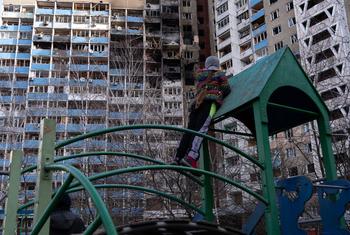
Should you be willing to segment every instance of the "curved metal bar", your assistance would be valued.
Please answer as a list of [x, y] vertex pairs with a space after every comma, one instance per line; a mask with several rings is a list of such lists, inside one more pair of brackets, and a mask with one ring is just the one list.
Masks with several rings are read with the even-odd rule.
[[107, 234], [110, 235], [117, 235], [113, 221], [109, 214], [109, 213], [103, 201], [97, 191], [87, 177], [82, 174], [79, 170], [74, 167], [69, 165], [59, 164], [52, 164], [45, 166], [46, 171], [47, 170], [60, 170], [68, 172], [74, 176], [85, 189], [89, 194], [91, 198], [95, 205], [96, 210], [98, 211]]
[[[175, 201], [203, 215], [204, 215], [204, 212], [191, 204], [188, 203], [176, 197], [166, 193], [156, 190], [140, 186], [129, 185], [123, 184], [101, 184], [97, 185], [94, 185], [96, 189], [97, 188], [123, 188], [141, 191], [143, 191], [155, 194]], [[68, 190], [66, 191], [70, 193], [82, 190], [84, 188], [82, 187], [76, 187]]]
[[97, 228], [101, 225], [102, 221], [100, 215], [98, 215], [93, 222], [93, 224], [92, 222], [84, 232], [83, 235], [90, 235], [94, 233], [92, 232], [95, 232]]
[[[148, 165], [150, 166], [133, 167], [113, 170], [101, 173], [88, 177], [89, 180], [92, 181], [111, 176], [116, 175], [140, 171], [149, 170], [162, 170], [167, 169], [179, 171], [179, 170], [183, 170], [193, 172], [198, 174], [207, 175], [217, 179], [219, 179], [227, 183], [235, 186], [241, 189], [254, 197], [260, 201], [267, 205], [269, 203], [268, 202], [265, 198], [251, 190], [245, 186], [240, 184], [240, 183], [233, 181], [215, 173], [207, 171], [201, 169], [197, 169], [188, 167], [173, 165]], [[79, 183], [74, 183], [70, 186], [75, 187], [79, 186]]]
[[[87, 153], [83, 153], [67, 156], [61, 157], [54, 159], [54, 162], [58, 162], [66, 160], [78, 158], [82, 157], [93, 156], [105, 155], [120, 156], [124, 156], [132, 158], [138, 159], [155, 163], [162, 165], [167, 165], [164, 162], [140, 155], [131, 153], [119, 152], [89, 152]], [[201, 181], [197, 178], [192, 175], [185, 172], [179, 172], [189, 178], [198, 184], [202, 186], [203, 186], [203, 182]], [[35, 170], [37, 167], [36, 165], [27, 168], [22, 171], [22, 174]]]
[[72, 182], [74, 178], [72, 174], [69, 174], [67, 178], [56, 194], [51, 201], [40, 218], [34, 226], [33, 231], [32, 229], [31, 235], [37, 235], [46, 222], [55, 206], [56, 206], [59, 200], [69, 186], [71, 182]]
[[258, 160], [245, 153], [237, 148], [230, 145], [209, 135], [205, 134], [195, 131], [189, 129], [166, 125], [152, 125], [146, 124], [148, 125], [136, 125], [120, 126], [92, 132], [75, 137], [68, 140], [63, 141], [57, 144], [55, 147], [56, 150], [60, 148], [68, 145], [72, 143], [92, 137], [113, 132], [128, 130], [139, 129], [160, 129], [171, 130], [193, 134], [204, 138], [221, 145], [241, 155], [262, 169], [264, 169], [263, 164]]

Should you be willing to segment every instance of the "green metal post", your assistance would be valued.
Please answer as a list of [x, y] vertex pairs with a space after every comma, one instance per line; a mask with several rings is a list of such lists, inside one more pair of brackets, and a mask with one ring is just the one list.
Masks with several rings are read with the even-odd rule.
[[331, 138], [331, 132], [329, 124], [328, 116], [323, 116], [325, 117], [321, 117], [317, 120], [318, 124], [320, 140], [323, 158], [324, 160], [324, 165], [326, 173], [326, 176], [327, 180], [336, 180], [337, 178], [336, 168], [335, 161], [332, 149]]
[[18, 197], [19, 193], [20, 186], [21, 168], [21, 163], [23, 156], [23, 152], [18, 150], [11, 151], [10, 160], [10, 168], [9, 179], [8, 192], [6, 202], [5, 211], [4, 226], [3, 231], [4, 235], [11, 235], [16, 234], [17, 222]]
[[[40, 143], [39, 147], [37, 176], [35, 201], [34, 210], [34, 224], [36, 224], [43, 215], [47, 206], [48, 206], [51, 200], [52, 188], [52, 172], [44, 170], [45, 165], [53, 163], [55, 147], [56, 129], [56, 125], [54, 121], [48, 119], [44, 119], [41, 121], [40, 138]], [[49, 219], [47, 221], [41, 230], [39, 235], [45, 235], [49, 234]]]
[[264, 198], [266, 198], [268, 201], [267, 207], [265, 213], [265, 217], [266, 231], [268, 235], [280, 235], [279, 220], [278, 211], [276, 198], [274, 185], [272, 164], [270, 152], [269, 140], [268, 135], [268, 123], [267, 116], [262, 113], [259, 101], [258, 101], [253, 104], [255, 125], [256, 132], [257, 148], [258, 153], [260, 161], [264, 164], [265, 168], [262, 172], [262, 186]]
[[[203, 180], [204, 185], [201, 190], [202, 207], [202, 211], [204, 211], [205, 215], [205, 220], [211, 222], [215, 221], [214, 220], [214, 216], [213, 212], [214, 200], [212, 182], [212, 177], [208, 175], [204, 175], [204, 182]], [[202, 144], [200, 156], [201, 156], [200, 161], [200, 165], [201, 169], [208, 171], [210, 171], [211, 162], [210, 157], [208, 146], [208, 140], [204, 139]]]

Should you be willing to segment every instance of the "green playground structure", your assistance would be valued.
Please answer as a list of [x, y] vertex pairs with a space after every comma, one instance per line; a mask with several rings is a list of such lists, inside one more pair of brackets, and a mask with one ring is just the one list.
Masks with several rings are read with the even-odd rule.
[[[65, 193], [84, 190], [89, 194], [96, 209], [98, 216], [87, 228], [84, 234], [92, 234], [101, 224], [108, 235], [116, 235], [118, 224], [114, 224], [106, 206], [97, 190], [99, 188], [123, 188], [152, 193], [176, 202], [195, 211], [203, 217], [204, 221], [213, 222], [215, 216], [213, 212], [214, 204], [213, 179], [219, 180], [242, 190], [258, 200], [263, 206], [263, 215], [265, 220], [266, 234], [275, 235], [281, 234], [279, 209], [277, 202], [269, 142], [269, 136], [274, 134], [311, 121], [317, 121], [326, 177], [329, 181], [337, 179], [335, 163], [331, 143], [331, 134], [328, 111], [326, 106], [289, 48], [284, 48], [275, 53], [260, 60], [253, 66], [230, 79], [230, 84], [232, 91], [214, 117], [214, 123], [233, 117], [244, 123], [256, 140], [258, 154], [258, 158], [254, 158], [235, 147], [217, 138], [187, 129], [165, 125], [142, 125], [120, 126], [84, 134], [62, 142], [56, 143], [56, 125], [54, 121], [47, 119], [42, 120], [41, 125], [38, 164], [25, 169], [21, 169], [21, 160], [24, 154], [20, 151], [12, 151], [11, 156], [8, 197], [6, 203], [3, 235], [14, 235], [17, 228], [17, 212], [34, 205], [34, 220], [31, 234], [49, 235], [49, 216], [60, 198]], [[201, 148], [201, 169], [196, 169], [168, 164], [152, 158], [132, 153], [120, 152], [86, 152], [75, 155], [55, 158], [55, 152], [65, 146], [93, 137], [109, 133], [138, 129], [157, 129], [191, 133], [204, 138], [203, 144]], [[112, 176], [141, 171], [155, 171], [157, 170], [172, 170], [178, 172], [191, 179], [201, 186], [201, 197], [202, 203], [200, 208], [172, 195], [153, 189], [140, 186], [117, 184], [103, 184], [93, 185], [94, 181]], [[210, 160], [209, 141], [235, 152], [259, 168], [262, 179], [262, 195], [258, 194], [253, 190], [238, 182], [210, 171]], [[97, 155], [110, 156], [124, 156], [129, 158], [143, 160], [145, 165], [112, 170], [88, 176], [73, 166], [61, 162], [69, 159], [93, 156]], [[18, 199], [20, 184], [20, 176], [31, 171], [37, 171], [37, 179], [35, 201], [19, 206]], [[52, 174], [56, 171], [68, 172], [68, 176], [60, 188], [53, 195], [52, 184]], [[194, 177], [190, 172], [203, 174], [201, 177]], [[249, 232], [241, 231], [236, 234], [251, 234], [251, 228]]]

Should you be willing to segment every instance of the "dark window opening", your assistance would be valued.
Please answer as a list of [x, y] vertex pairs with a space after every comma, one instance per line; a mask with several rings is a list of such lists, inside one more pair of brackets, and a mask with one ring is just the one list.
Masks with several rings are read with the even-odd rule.
[[309, 9], [318, 4], [324, 1], [325, 0], [309, 0], [307, 5], [307, 9]]
[[334, 48], [336, 52], [339, 52], [339, 46], [340, 48], [339, 44], [332, 47]]
[[331, 16], [333, 12], [333, 7], [331, 7], [326, 10], [328, 11]]
[[337, 110], [332, 110], [330, 113], [330, 120], [333, 121], [343, 117], [343, 115], [340, 109], [335, 109]]
[[319, 73], [318, 76], [318, 82], [321, 82], [332, 77], [335, 77], [337, 74], [334, 68], [329, 68], [331, 69], [328, 69], [324, 71]]
[[308, 164], [307, 167], [308, 173], [314, 173], [315, 171], [315, 169], [314, 164]]
[[334, 54], [331, 49], [327, 49], [321, 52], [316, 54], [315, 59], [315, 63], [318, 63], [324, 60], [334, 56]]
[[308, 46], [309, 46], [310, 40], [310, 38], [308, 38], [304, 40], [305, 44]]
[[316, 15], [310, 19], [310, 27], [311, 27], [327, 19], [328, 17], [326, 13], [324, 12], [321, 13]]
[[312, 44], [313, 45], [327, 39], [327, 38], [331, 37], [331, 35], [328, 30], [325, 30], [321, 32], [317, 34], [316, 33], [313, 37]]
[[341, 95], [337, 89], [336, 88], [332, 88], [334, 89], [331, 89], [322, 93], [321, 94], [322, 99], [325, 101], [338, 97]]
[[336, 142], [340, 141], [347, 140], [347, 136], [348, 136], [346, 133], [341, 130], [339, 131], [333, 132], [332, 135], [333, 141]]
[[290, 176], [294, 176], [298, 175], [298, 168], [296, 167], [291, 167], [293, 168], [289, 168], [289, 174]]
[[340, 74], [341, 73], [342, 73], [343, 68], [343, 64], [340, 64], [336, 66]]

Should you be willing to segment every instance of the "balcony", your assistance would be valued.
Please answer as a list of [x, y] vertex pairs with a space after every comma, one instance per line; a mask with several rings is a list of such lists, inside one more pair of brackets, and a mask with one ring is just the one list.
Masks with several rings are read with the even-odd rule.
[[54, 28], [69, 29], [71, 27], [71, 23], [67, 23], [55, 22], [54, 24]]
[[249, 56], [253, 54], [252, 48], [250, 48], [240, 53], [241, 58], [244, 58]]
[[34, 35], [33, 40], [33, 41], [40, 42], [51, 42], [52, 38], [51, 35]]
[[266, 10], [262, 9], [260, 10], [251, 16], [251, 22], [252, 22], [260, 18], [260, 17], [264, 17], [265, 13], [265, 11]]
[[3, 66], [1, 67], [0, 68], [0, 73], [13, 73], [14, 69], [14, 67], [10, 66]]
[[54, 41], [57, 42], [70, 42], [70, 35], [54, 35]]
[[32, 19], [34, 16], [34, 14], [33, 13], [17, 12], [5, 12], [7, 11], [3, 12], [2, 17], [5, 18], [28, 18]]
[[28, 93], [27, 98], [29, 100], [47, 100], [48, 98], [48, 94], [46, 93]]
[[108, 37], [91, 37], [90, 40], [91, 43], [103, 43], [107, 44], [109, 40]]
[[3, 59], [15, 59], [16, 57], [16, 53], [0, 53], [0, 58]]
[[70, 55], [70, 51], [68, 50], [59, 50], [55, 49], [57, 50], [53, 50], [53, 56], [64, 57], [68, 57]]
[[24, 140], [23, 144], [23, 148], [38, 148], [39, 146], [39, 140]]
[[16, 45], [17, 43], [17, 39], [11, 39], [13, 38], [9, 39], [0, 39], [0, 45]]
[[32, 63], [31, 70], [44, 70], [49, 71], [50, 69], [50, 64], [40, 64]]
[[54, 13], [54, 9], [42, 8], [37, 8], [36, 11], [36, 15], [53, 15]]
[[31, 45], [32, 41], [32, 40], [23, 39], [19, 39], [18, 41], [18, 45]]
[[128, 21], [126, 22], [138, 23], [142, 23], [144, 22], [144, 18], [140, 16], [127, 16], [126, 20]]
[[265, 23], [263, 24], [257, 28], [253, 30], [253, 37], [254, 37], [266, 31], [266, 24]]
[[256, 51], [268, 46], [268, 40], [266, 39], [264, 40], [263, 40], [254, 46], [255, 51]]
[[71, 70], [76, 71], [89, 71], [89, 65], [87, 64], [71, 64]]
[[[25, 59], [23, 60], [28, 59], [29, 61], [30, 57], [30, 53], [17, 53], [17, 59]], [[11, 54], [13, 54], [12, 52]]]
[[55, 15], [72, 15], [72, 10], [66, 9], [56, 9], [55, 11]]
[[257, 5], [257, 4], [262, 2], [262, 0], [250, 0], [249, 3], [250, 7], [252, 7], [256, 5]]
[[31, 33], [32, 29], [32, 26], [28, 26], [22, 25], [19, 27], [19, 31], [23, 32], [28, 31], [29, 32], [30, 31]]
[[28, 74], [29, 72], [29, 67], [16, 67], [15, 69], [15, 73], [22, 74]]
[[106, 11], [93, 11], [93, 10], [89, 13], [93, 16], [108, 16], [109, 15], [109, 11], [108, 10]]
[[239, 23], [237, 24], [238, 30], [240, 30], [246, 27], [250, 24], [250, 19], [248, 18], [249, 19], [244, 19]]
[[231, 42], [231, 38], [228, 38], [218, 44], [218, 50], [220, 50], [225, 47], [229, 45]]
[[38, 21], [34, 23], [34, 27], [48, 28], [52, 28], [53, 24], [53, 22], [49, 21]]
[[251, 40], [251, 34], [247, 34], [247, 35], [239, 39], [239, 45], [243, 44], [248, 41]]
[[91, 53], [89, 53], [91, 57], [108, 57], [108, 51], [101, 51], [97, 52], [95, 51]]
[[88, 10], [73, 10], [73, 15], [79, 15], [86, 16], [90, 15], [90, 11]]
[[35, 56], [39, 55], [44, 56], [50, 56], [51, 54], [51, 50], [47, 49], [32, 49], [32, 55]]
[[162, 12], [161, 15], [162, 18], [167, 19], [178, 19], [179, 17], [179, 13], [177, 12]]
[[88, 43], [89, 41], [89, 37], [83, 37], [73, 36], [71, 40], [73, 44], [74, 43]]
[[84, 130], [84, 124], [76, 124], [68, 123], [67, 126], [67, 130], [69, 130], [71, 132], [83, 132]]

